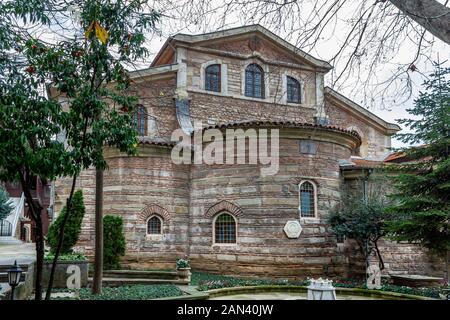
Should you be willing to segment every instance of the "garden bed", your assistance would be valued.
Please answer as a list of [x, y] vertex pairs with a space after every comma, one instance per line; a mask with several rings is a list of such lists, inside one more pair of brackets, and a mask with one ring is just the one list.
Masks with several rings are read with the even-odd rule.
[[104, 287], [101, 294], [97, 295], [93, 295], [91, 289], [87, 288], [81, 288], [78, 292], [74, 290], [54, 290], [54, 299], [59, 300], [145, 300], [169, 297], [181, 297], [185, 294], [179, 288], [174, 285], [133, 285], [135, 286], [105, 287]]

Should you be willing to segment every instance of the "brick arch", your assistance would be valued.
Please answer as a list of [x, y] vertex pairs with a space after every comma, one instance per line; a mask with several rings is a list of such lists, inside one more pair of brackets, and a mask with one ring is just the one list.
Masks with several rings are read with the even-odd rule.
[[168, 211], [162, 207], [156, 204], [148, 204], [144, 208], [139, 215], [139, 220], [143, 222], [145, 222], [150, 216], [155, 214], [161, 217], [163, 220], [168, 221], [172, 218], [171, 217]]
[[236, 217], [237, 217], [241, 216], [243, 212], [241, 208], [238, 206], [228, 201], [224, 200], [221, 201], [213, 205], [205, 212], [205, 216], [209, 218], [211, 218], [218, 213], [224, 211], [226, 211], [232, 214]]

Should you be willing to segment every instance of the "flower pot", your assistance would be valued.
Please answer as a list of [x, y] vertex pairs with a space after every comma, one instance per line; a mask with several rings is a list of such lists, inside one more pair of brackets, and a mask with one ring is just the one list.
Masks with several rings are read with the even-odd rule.
[[189, 267], [187, 268], [177, 268], [178, 277], [182, 280], [185, 280], [190, 283], [191, 277], [191, 268]]

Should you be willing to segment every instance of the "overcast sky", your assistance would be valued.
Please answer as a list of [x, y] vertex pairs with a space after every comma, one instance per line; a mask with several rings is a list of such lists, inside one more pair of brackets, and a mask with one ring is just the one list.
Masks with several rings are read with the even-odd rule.
[[[168, 2], [155, 1], [155, 7], [163, 12], [164, 16], [160, 25], [160, 34], [152, 37], [149, 45], [153, 57], [158, 51], [169, 36], [179, 33], [196, 34], [215, 31], [244, 25], [252, 23], [258, 23], [295, 45], [299, 38], [301, 30], [292, 32], [293, 26], [297, 20], [288, 18], [278, 25], [270, 21], [261, 20], [250, 10], [246, 12], [232, 11], [224, 15], [223, 10], [224, 1], [212, 1], [202, 8], [195, 6], [181, 6], [182, 1]], [[421, 74], [429, 74], [432, 69], [426, 57], [422, 57], [415, 63], [419, 72], [409, 72], [412, 82], [412, 95], [408, 100], [406, 96], [399, 96], [396, 92], [397, 88], [392, 86], [392, 90], [382, 97], [377, 97], [370, 106], [363, 102], [367, 99], [367, 93], [362, 92], [357, 81], [351, 78], [347, 79], [341, 87], [335, 89], [387, 121], [392, 122], [399, 118], [411, 117], [405, 110], [413, 105], [413, 99], [417, 96], [424, 78]], [[329, 60], [338, 49], [349, 27], [348, 22], [356, 16], [354, 11], [358, 6], [356, 1], [349, 1], [339, 14], [332, 28], [326, 29], [317, 45], [312, 48], [301, 48], [319, 59]], [[416, 46], [407, 38], [392, 54], [388, 62], [381, 65], [377, 71], [381, 79], [388, 77], [397, 70], [398, 65], [411, 62], [416, 51]], [[432, 48], [427, 54], [434, 60], [446, 61], [450, 59], [450, 53], [449, 46], [435, 38]], [[301, 14], [308, 15], [308, 6], [318, 3], [325, 4], [326, 1], [303, 0], [305, 5]], [[393, 147], [404, 146], [401, 142], [393, 139]], [[331, 75], [326, 76], [327, 85], [329, 84]], [[433, 37], [427, 35], [427, 39], [433, 42]], [[189, 2], [197, 3], [197, 0], [185, 0]], [[361, 63], [362, 69], [365, 65], [364, 59]], [[335, 69], [340, 67], [343, 62], [339, 65], [334, 65]], [[295, 15], [288, 12], [287, 17]], [[383, 99], [384, 103], [377, 99]]]

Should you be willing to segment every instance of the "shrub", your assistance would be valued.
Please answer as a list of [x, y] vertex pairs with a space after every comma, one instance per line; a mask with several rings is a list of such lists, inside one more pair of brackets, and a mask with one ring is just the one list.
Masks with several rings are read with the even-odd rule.
[[190, 268], [190, 264], [189, 260], [185, 258], [186, 259], [179, 258], [181, 259], [178, 259], [176, 263], [177, 269], [182, 268]]
[[[58, 257], [58, 261], [85, 261], [86, 259], [86, 257], [82, 254], [76, 253], [72, 253], [74, 254], [69, 254], [59, 255]], [[54, 257], [54, 255], [52, 254], [48, 254], [44, 257], [44, 261], [50, 262], [53, 261]]]
[[120, 257], [125, 254], [125, 238], [123, 230], [123, 222], [122, 217], [106, 215], [103, 220], [104, 236], [104, 269], [120, 269]]
[[12, 211], [13, 210], [13, 206], [11, 205], [9, 196], [7, 192], [0, 185], [0, 220], [2, 220], [6, 218]]
[[[83, 195], [81, 190], [79, 190], [74, 193], [72, 201], [72, 211], [67, 220], [64, 230], [64, 236], [60, 254], [64, 255], [73, 253], [72, 247], [77, 243], [81, 229], [82, 222], [85, 212], [85, 208], [83, 200]], [[67, 214], [67, 208], [63, 207], [61, 213], [51, 225], [47, 234], [47, 242], [50, 247], [51, 254], [55, 253], [58, 243], [60, 229], [64, 219]]]

